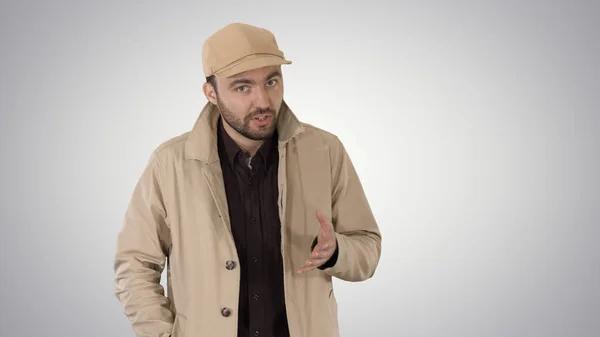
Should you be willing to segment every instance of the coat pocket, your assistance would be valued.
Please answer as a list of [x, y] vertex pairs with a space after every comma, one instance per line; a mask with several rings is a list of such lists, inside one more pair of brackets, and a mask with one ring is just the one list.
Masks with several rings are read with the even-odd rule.
[[182, 337], [186, 336], [187, 320], [187, 318], [182, 314], [181, 313], [177, 313], [174, 319], [173, 330], [172, 328], [171, 336], [169, 337]]

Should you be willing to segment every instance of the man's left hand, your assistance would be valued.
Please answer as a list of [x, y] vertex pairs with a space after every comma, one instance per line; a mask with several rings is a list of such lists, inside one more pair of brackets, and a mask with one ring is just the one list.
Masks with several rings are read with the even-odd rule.
[[334, 253], [336, 249], [337, 245], [334, 229], [332, 224], [324, 215], [321, 211], [317, 211], [316, 216], [320, 224], [320, 228], [317, 239], [317, 243], [312, 252], [311, 256], [297, 272], [301, 274], [311, 271], [327, 262]]

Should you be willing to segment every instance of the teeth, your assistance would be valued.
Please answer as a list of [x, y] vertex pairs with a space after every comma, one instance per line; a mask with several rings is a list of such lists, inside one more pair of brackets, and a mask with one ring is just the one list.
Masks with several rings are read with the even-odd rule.
[[256, 119], [261, 121], [267, 118], [267, 116], [260, 116], [262, 117], [257, 117]]

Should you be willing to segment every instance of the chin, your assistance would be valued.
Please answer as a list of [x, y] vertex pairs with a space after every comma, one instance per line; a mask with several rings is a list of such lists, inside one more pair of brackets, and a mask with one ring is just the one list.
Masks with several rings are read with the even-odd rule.
[[273, 136], [275, 130], [273, 129], [275, 128], [271, 128], [268, 132], [261, 130], [253, 133], [252, 135], [254, 140], [265, 140]]

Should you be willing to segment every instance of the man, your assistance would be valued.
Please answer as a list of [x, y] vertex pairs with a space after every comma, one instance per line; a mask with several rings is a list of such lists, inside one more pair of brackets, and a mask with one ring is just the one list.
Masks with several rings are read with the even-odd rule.
[[[289, 64], [271, 32], [265, 29], [245, 24], [235, 23], [223, 27], [207, 39], [203, 47], [204, 93], [208, 100], [191, 131], [168, 140], [155, 149], [133, 192], [118, 239], [115, 262], [116, 294], [137, 336], [156, 337], [250, 336], [281, 337], [339, 337], [337, 306], [332, 284], [332, 277], [355, 282], [373, 277], [381, 255], [381, 235], [354, 167], [340, 140], [332, 134], [299, 121], [283, 99], [282, 65]], [[161, 274], [167, 265], [167, 296], [160, 284]]]

